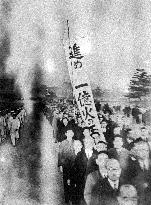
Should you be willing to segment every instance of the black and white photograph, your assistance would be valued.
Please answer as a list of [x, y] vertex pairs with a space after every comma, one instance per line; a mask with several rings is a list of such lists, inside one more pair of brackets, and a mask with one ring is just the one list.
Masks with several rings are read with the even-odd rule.
[[151, 205], [151, 0], [0, 0], [0, 205]]

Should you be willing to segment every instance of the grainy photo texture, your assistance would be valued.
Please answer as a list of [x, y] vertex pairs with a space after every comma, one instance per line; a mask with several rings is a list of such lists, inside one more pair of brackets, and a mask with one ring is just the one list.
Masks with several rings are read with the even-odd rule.
[[0, 0], [0, 205], [151, 205], [151, 0]]

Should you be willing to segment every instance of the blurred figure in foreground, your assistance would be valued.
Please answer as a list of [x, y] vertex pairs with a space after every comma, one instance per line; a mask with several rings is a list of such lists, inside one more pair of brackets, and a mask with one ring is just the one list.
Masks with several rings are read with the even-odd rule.
[[151, 168], [150, 151], [149, 146], [147, 142], [141, 140], [141, 141], [136, 142], [134, 147], [131, 152], [131, 158], [129, 159], [127, 171], [125, 171], [125, 173], [129, 182], [130, 183], [136, 187], [138, 192], [140, 204], [143, 205], [150, 205], [151, 203]]
[[60, 143], [59, 152], [58, 161], [58, 165], [60, 168], [61, 172], [63, 172], [63, 178], [64, 188], [65, 202], [68, 203], [71, 199], [72, 191], [74, 187], [74, 184], [72, 182], [72, 172], [75, 159], [76, 155], [75, 156], [74, 146], [74, 142], [73, 138], [74, 136], [74, 132], [71, 130], [67, 130], [65, 134], [67, 138], [68, 139], [64, 140]]
[[74, 148], [76, 157], [74, 162], [72, 174], [72, 178], [74, 185], [74, 189], [72, 193], [73, 197], [72, 198], [72, 204], [78, 205], [82, 204], [81, 203], [84, 199], [84, 195], [85, 177], [87, 165], [87, 161], [88, 161], [86, 154], [85, 154], [83, 146], [81, 141], [79, 140], [75, 140], [74, 143]]
[[117, 196], [118, 204], [119, 205], [138, 205], [138, 200], [137, 191], [135, 187], [129, 184], [125, 184], [127, 185], [122, 185], [120, 188], [120, 192], [118, 198]]

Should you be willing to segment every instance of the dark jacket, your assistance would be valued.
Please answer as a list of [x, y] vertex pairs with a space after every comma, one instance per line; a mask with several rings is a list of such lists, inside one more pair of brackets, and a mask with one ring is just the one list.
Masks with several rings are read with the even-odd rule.
[[[115, 190], [112, 187], [109, 182], [107, 178], [102, 178], [102, 177], [99, 171], [96, 171], [91, 173], [87, 176], [86, 185], [85, 183], [84, 197], [87, 205], [113, 205], [117, 204], [117, 200], [116, 197], [117, 197], [119, 193], [119, 189]], [[119, 188], [123, 182], [120, 180], [119, 184]]]
[[116, 125], [113, 121], [109, 120], [108, 122], [107, 120], [106, 132], [104, 134], [105, 139], [108, 145], [108, 149], [113, 148], [114, 134], [114, 129], [116, 126]]
[[150, 205], [151, 203], [151, 161], [149, 164], [149, 169], [147, 170], [142, 170], [139, 164], [138, 160], [132, 160], [130, 157], [126, 173], [127, 174], [127, 178], [130, 184], [134, 185], [136, 188], [138, 193], [139, 199], [141, 205]]
[[70, 144], [67, 139], [63, 141], [60, 144], [59, 149], [58, 162], [58, 166], [62, 166], [67, 168], [67, 169], [72, 167], [73, 166], [76, 155], [75, 154], [73, 144], [73, 140]]
[[84, 190], [86, 175], [85, 177], [86, 173], [87, 161], [88, 161], [87, 157], [84, 151], [85, 150], [80, 150], [82, 151], [78, 153], [75, 159], [74, 164], [72, 170], [72, 177], [71, 179], [74, 185], [74, 190], [72, 191], [73, 199], [73, 200], [77, 202], [75, 203], [80, 202], [80, 200], [83, 200], [84, 196]]
[[73, 178], [75, 182], [75, 184], [81, 184], [82, 182], [82, 185], [85, 181], [85, 177], [87, 165], [88, 160], [86, 155], [84, 151], [84, 149], [80, 151], [75, 158], [75, 159], [73, 167]]
[[99, 170], [99, 168], [97, 164], [96, 163], [96, 155], [93, 153], [91, 157], [88, 159], [86, 172], [86, 176], [87, 176], [91, 173], [97, 170]]

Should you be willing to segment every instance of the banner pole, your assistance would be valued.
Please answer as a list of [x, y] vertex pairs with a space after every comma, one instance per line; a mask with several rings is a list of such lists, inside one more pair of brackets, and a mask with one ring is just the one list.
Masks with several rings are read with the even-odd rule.
[[94, 102], [93, 96], [90, 83], [89, 78], [86, 72], [85, 71], [83, 64], [84, 64], [84, 55], [81, 54], [80, 47], [77, 42], [77, 39], [74, 37], [73, 39], [70, 35], [69, 22], [67, 19], [67, 23], [68, 39], [65, 43], [65, 48], [66, 56], [68, 67], [70, 77], [73, 88], [73, 93], [80, 112], [82, 118], [85, 123], [86, 126], [90, 128], [92, 134], [96, 132], [98, 132], [102, 141], [105, 141], [105, 138], [102, 132], [101, 133], [101, 128], [96, 109]]

